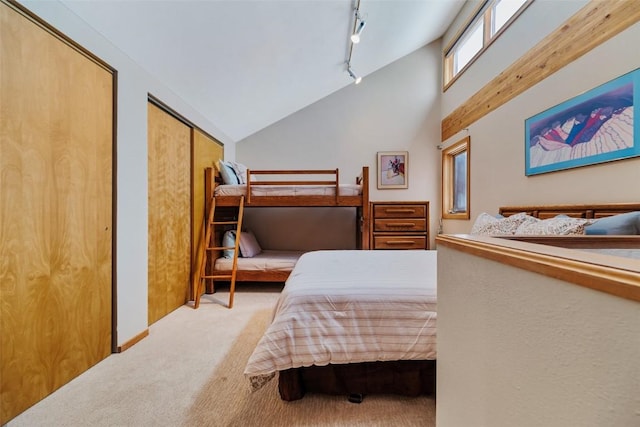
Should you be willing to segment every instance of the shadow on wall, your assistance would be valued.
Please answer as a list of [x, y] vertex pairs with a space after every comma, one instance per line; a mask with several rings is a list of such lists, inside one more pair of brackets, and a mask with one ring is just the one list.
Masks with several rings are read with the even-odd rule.
[[356, 208], [246, 208], [243, 223], [244, 227], [253, 231], [262, 249], [288, 250], [348, 249], [356, 249]]

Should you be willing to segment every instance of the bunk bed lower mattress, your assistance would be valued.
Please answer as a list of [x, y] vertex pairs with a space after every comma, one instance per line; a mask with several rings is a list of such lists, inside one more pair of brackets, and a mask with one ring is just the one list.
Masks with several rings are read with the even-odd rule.
[[436, 322], [436, 252], [420, 250], [406, 251], [375, 251], [339, 250], [310, 252], [301, 256], [285, 285], [275, 308], [273, 320], [246, 365], [245, 374], [253, 390], [259, 389], [279, 373], [280, 396], [284, 400], [296, 400], [303, 396], [305, 391], [339, 394], [344, 393], [390, 393], [410, 395], [435, 392]]
[[[295, 186], [285, 185], [251, 185], [251, 196], [328, 196], [335, 195], [335, 186], [309, 185], [299, 185]], [[215, 189], [214, 196], [239, 196], [246, 195], [246, 185], [218, 185]], [[362, 186], [354, 184], [341, 184], [338, 191], [340, 196], [357, 196], [362, 194]]]
[[[288, 272], [292, 271], [298, 260], [304, 251], [265, 250], [264, 250], [262, 252], [253, 257], [249, 258], [238, 257], [237, 262], [237, 267], [238, 271], [269, 272], [275, 271]], [[231, 271], [233, 263], [233, 258], [219, 258], [215, 260], [214, 270], [219, 271]]]

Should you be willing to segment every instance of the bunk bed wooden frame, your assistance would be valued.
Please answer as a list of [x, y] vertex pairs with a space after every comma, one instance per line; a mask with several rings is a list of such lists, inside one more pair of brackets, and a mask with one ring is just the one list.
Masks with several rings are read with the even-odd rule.
[[[247, 170], [247, 180], [244, 207], [352, 207], [356, 209], [356, 237], [357, 249], [369, 249], [369, 166], [363, 166], [361, 174], [355, 179], [355, 184], [361, 186], [361, 192], [357, 195], [340, 195], [339, 170]], [[240, 196], [215, 195], [215, 189], [222, 181], [218, 171], [214, 168], [210, 167], [205, 169], [205, 189], [206, 211], [208, 213], [215, 196], [216, 209], [238, 207]], [[286, 196], [256, 195], [254, 190], [262, 186], [335, 186], [334, 195], [296, 195]], [[236, 272], [236, 281], [285, 282], [291, 271], [259, 271], [243, 270], [238, 268]], [[273, 176], [280, 176], [288, 179], [252, 181], [252, 176], [268, 177]], [[206, 293], [213, 293], [213, 281], [207, 280]], [[216, 274], [220, 275], [231, 274], [231, 271], [216, 270]], [[316, 176], [329, 175], [327, 180], [318, 180]], [[212, 260], [220, 257], [220, 253], [211, 253]], [[213, 271], [213, 263], [207, 267], [207, 271]]]

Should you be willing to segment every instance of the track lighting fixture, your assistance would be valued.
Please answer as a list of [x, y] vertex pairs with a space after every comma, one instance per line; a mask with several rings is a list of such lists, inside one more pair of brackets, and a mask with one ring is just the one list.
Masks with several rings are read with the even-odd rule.
[[362, 80], [362, 77], [356, 75], [352, 70], [350, 66], [349, 65], [347, 70], [350, 77], [354, 79], [355, 84], [359, 84]]
[[363, 20], [358, 11], [356, 11], [356, 27], [354, 32], [350, 37], [352, 43], [357, 44], [360, 42], [360, 35], [364, 28], [367, 22]]

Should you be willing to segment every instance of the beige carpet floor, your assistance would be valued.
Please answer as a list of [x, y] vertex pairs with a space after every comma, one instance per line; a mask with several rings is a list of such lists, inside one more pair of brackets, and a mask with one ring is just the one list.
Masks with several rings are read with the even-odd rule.
[[348, 403], [346, 397], [311, 394], [296, 402], [285, 402], [279, 399], [276, 379], [257, 392], [250, 392], [243, 374], [244, 367], [255, 345], [268, 324], [280, 287], [261, 284], [238, 284], [233, 310], [225, 308], [229, 293], [223, 292], [204, 296], [199, 310], [184, 305], [151, 326], [149, 336], [124, 353], [112, 355], [8, 423], [8, 427], [27, 426], [312, 426], [418, 426], [427, 427], [435, 425], [435, 401], [432, 397], [366, 396], [361, 404]]

